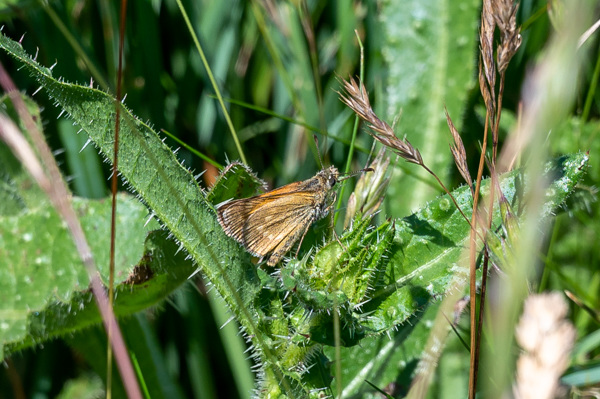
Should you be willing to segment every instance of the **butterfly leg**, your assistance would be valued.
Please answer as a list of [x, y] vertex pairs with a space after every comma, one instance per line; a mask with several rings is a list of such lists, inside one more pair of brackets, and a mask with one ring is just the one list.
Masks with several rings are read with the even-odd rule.
[[296, 253], [295, 258], [298, 258], [299, 251], [304, 238], [307, 233], [309, 228], [310, 228], [310, 223], [304, 231], [301, 237]]

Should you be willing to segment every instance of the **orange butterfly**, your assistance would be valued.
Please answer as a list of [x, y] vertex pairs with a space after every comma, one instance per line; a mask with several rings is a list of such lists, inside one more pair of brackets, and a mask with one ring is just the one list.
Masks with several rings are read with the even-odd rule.
[[339, 173], [336, 167], [331, 166], [318, 172], [315, 176], [307, 180], [288, 184], [279, 188], [254, 197], [227, 201], [217, 205], [218, 220], [227, 235], [238, 241], [252, 254], [261, 258], [268, 256], [266, 265], [273, 266], [278, 263], [300, 237], [300, 244], [312, 223], [326, 216], [329, 212], [335, 200], [336, 194], [332, 189], [339, 180]]

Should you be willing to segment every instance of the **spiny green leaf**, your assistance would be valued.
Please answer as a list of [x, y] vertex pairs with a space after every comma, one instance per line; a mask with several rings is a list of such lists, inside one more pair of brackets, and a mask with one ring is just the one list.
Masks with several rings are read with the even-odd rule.
[[[88, 288], [89, 277], [76, 251], [71, 237], [62, 221], [43, 193], [16, 159], [6, 145], [0, 144], [3, 187], [1, 195], [11, 195], [20, 207], [12, 213], [5, 206], [0, 218], [0, 273], [3, 277], [2, 283], [0, 322], [0, 350], [10, 353], [102, 321]], [[183, 254], [176, 256], [177, 246], [166, 238], [166, 233], [152, 233], [146, 238], [149, 231], [159, 227], [155, 221], [147, 222], [148, 210], [130, 195], [118, 195], [117, 200], [117, 236], [115, 278], [117, 297], [114, 311], [119, 315], [126, 315], [147, 308], [166, 296], [193, 272], [192, 262], [183, 260]], [[89, 242], [102, 280], [107, 283], [111, 207], [109, 201], [87, 200], [74, 197], [73, 205]], [[41, 122], [36, 105], [29, 98], [23, 97], [36, 121]], [[16, 118], [12, 103], [3, 97], [2, 104], [8, 115]]]
[[[341, 349], [340, 359], [342, 368], [342, 398], [364, 397], [371, 398], [381, 397], [364, 381], [367, 380], [379, 387], [386, 387], [398, 381], [410, 381], [416, 367], [429, 333], [431, 324], [435, 318], [439, 307], [437, 303], [434, 304], [411, 318], [403, 325], [386, 335], [370, 336], [362, 340], [360, 345]], [[324, 353], [329, 358], [335, 360], [334, 347], [324, 347]], [[408, 387], [401, 386], [395, 388], [400, 398], [408, 391]], [[340, 394], [336, 392], [334, 397]], [[369, 392], [372, 396], [367, 396]]]
[[[91, 321], [79, 316], [93, 307], [96, 314], [95, 305], [90, 306], [91, 296], [88, 290], [89, 278], [82, 262], [79, 258], [71, 237], [60, 217], [47, 201], [46, 206], [13, 216], [2, 216], [0, 222], [0, 339], [1, 347], [21, 348], [85, 326]], [[120, 195], [118, 199], [117, 227], [120, 232], [117, 240], [115, 274], [117, 284], [123, 283], [143, 254], [144, 239], [149, 227], [143, 227], [148, 211], [138, 201], [128, 196]], [[73, 204], [81, 222], [103, 281], [108, 282], [108, 253], [110, 234], [110, 202], [75, 199]], [[92, 322], [96, 323], [101, 320], [97, 317]], [[62, 309], [57, 312], [50, 309]]]
[[[32, 179], [23, 166], [13, 154], [9, 147], [2, 143], [0, 147], [0, 215], [13, 216], [28, 209], [34, 209], [42, 203], [45, 197], [39, 187]], [[5, 113], [18, 127], [22, 132], [26, 132], [26, 128], [20, 120], [9, 96], [6, 94], [0, 97], [0, 112]], [[28, 111], [35, 123], [38, 129], [42, 130], [42, 120], [39, 107], [31, 98], [25, 95], [20, 95]], [[25, 133], [25, 139], [28, 140], [28, 136]]]
[[[444, 195], [428, 204], [416, 213], [396, 223], [396, 234], [393, 245], [390, 249], [390, 261], [387, 271], [387, 281], [373, 292], [372, 301], [364, 306], [365, 312], [371, 311], [368, 325], [375, 330], [388, 329], [400, 324], [421, 307], [445, 292], [450, 285], [453, 279], [468, 279], [468, 271], [463, 266], [461, 258], [469, 239], [470, 226], [456, 209], [448, 197]], [[565, 200], [585, 173], [585, 166], [589, 158], [586, 154], [580, 153], [549, 162], [546, 168], [550, 184], [546, 192], [546, 197], [543, 216], [550, 216], [556, 207]], [[528, 179], [517, 170], [500, 177], [500, 185], [504, 195], [512, 205], [513, 209], [522, 209], [526, 204], [522, 203], [522, 197], [527, 191], [527, 186], [522, 183]], [[468, 218], [471, 214], [471, 199], [470, 190], [465, 186], [452, 193]], [[493, 226], [499, 226], [502, 222], [497, 207], [493, 219]], [[482, 186], [482, 191], [485, 196], [489, 191], [489, 178]]]
[[239, 162], [231, 162], [219, 176], [213, 185], [207, 196], [207, 200], [214, 205], [232, 198], [243, 198], [252, 196], [257, 194], [257, 191], [266, 189], [266, 183], [257, 177], [255, 173], [251, 171], [249, 167]]
[[[398, 278], [394, 292], [383, 301], [377, 301], [377, 292], [371, 305], [378, 305], [373, 309], [366, 303], [363, 311], [373, 310], [372, 317], [368, 324], [386, 329], [387, 335], [366, 336], [357, 347], [342, 348], [341, 359], [342, 363], [343, 397], [351, 397], [373, 391], [364, 381], [365, 379], [382, 388], [396, 381], [409, 379], [429, 335], [429, 326], [437, 311], [436, 301], [445, 291], [453, 278], [468, 278], [466, 271], [462, 271], [460, 255], [466, 248], [469, 227], [451, 206], [447, 207], [449, 201], [446, 196], [442, 196], [411, 216], [397, 223], [397, 232], [388, 271], [392, 270]], [[551, 178], [546, 198], [545, 217], [550, 217], [555, 208], [567, 198], [584, 175], [589, 157], [585, 154], [579, 153], [557, 159], [546, 164], [546, 175]], [[520, 190], [527, 189], [523, 182], [528, 180], [519, 170], [500, 177], [502, 190], [514, 209], [524, 206]], [[468, 187], [464, 187], [452, 192], [460, 204], [470, 204]], [[333, 359], [333, 347], [325, 347], [325, 354]], [[499, 211], [495, 211], [494, 222], [496, 227], [500, 220]], [[485, 194], [489, 189], [489, 180], [482, 186]]]
[[119, 172], [144, 200], [159, 219], [181, 243], [199, 264], [203, 272], [217, 285], [217, 289], [247, 328], [250, 324], [251, 314], [242, 315], [247, 303], [251, 301], [259, 287], [255, 270], [248, 262], [249, 256], [234, 242], [227, 238], [217, 222], [213, 208], [206, 200], [202, 191], [189, 171], [180, 165], [173, 153], [150, 127], [138, 120], [124, 107], [107, 94], [92, 88], [61, 82], [53, 78], [49, 69], [40, 66], [26, 54], [19, 44], [1, 34], [0, 45], [23, 64], [28, 71], [46, 90], [49, 96], [56, 101], [66, 114], [86, 132], [107, 158], [112, 159], [114, 134], [115, 106], [121, 107], [119, 162]]

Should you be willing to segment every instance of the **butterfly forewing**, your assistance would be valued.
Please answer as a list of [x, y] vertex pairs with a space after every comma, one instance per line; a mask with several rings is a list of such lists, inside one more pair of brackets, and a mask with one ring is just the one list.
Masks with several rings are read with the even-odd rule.
[[[273, 251], [278, 247], [280, 243], [289, 243], [286, 248], [289, 249], [293, 244], [308, 228], [314, 220], [314, 211], [310, 204], [310, 196], [300, 194], [292, 201], [288, 198], [275, 198], [267, 200], [270, 204], [266, 207], [263, 206], [250, 213], [246, 222], [244, 229], [244, 240], [243, 244], [247, 247], [249, 251], [253, 252], [260, 256], [264, 256]], [[277, 263], [269, 261], [269, 265]]]
[[298, 230], [303, 232], [313, 221], [311, 216], [312, 210], [310, 204], [311, 196], [300, 193], [292, 200], [284, 195], [268, 195], [255, 197], [247, 200], [238, 200], [223, 204], [219, 209], [219, 220], [227, 234], [246, 246], [248, 250], [259, 256], [264, 256], [276, 247], [279, 242]]

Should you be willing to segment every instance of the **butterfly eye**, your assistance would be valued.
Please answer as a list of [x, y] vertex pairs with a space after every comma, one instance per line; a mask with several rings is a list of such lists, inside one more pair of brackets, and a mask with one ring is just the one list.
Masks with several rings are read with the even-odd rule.
[[337, 181], [335, 177], [334, 176], [330, 176], [332, 177], [329, 177], [329, 181], [328, 182], [330, 187], [333, 187]]

